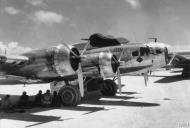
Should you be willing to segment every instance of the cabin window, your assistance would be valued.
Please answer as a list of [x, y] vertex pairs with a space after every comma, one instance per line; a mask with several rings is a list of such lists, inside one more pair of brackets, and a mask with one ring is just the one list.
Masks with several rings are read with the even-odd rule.
[[132, 56], [139, 56], [139, 52], [137, 51], [133, 51], [132, 54]]
[[148, 55], [149, 55], [150, 51], [151, 50], [147, 47], [141, 47], [140, 50], [140, 54], [141, 56]]
[[160, 49], [156, 49], [156, 54], [161, 54], [162, 52], [162, 50]]

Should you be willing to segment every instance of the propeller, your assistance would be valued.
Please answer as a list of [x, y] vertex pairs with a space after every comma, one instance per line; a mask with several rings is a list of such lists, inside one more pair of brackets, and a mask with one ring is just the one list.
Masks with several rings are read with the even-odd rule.
[[123, 49], [120, 55], [118, 61], [115, 57], [114, 59], [117, 64], [118, 67], [116, 75], [117, 75], [117, 79], [118, 83], [119, 94], [121, 94], [122, 90], [121, 81], [120, 68], [120, 67], [122, 64], [121, 58], [124, 51], [124, 49]]
[[[81, 61], [81, 59], [83, 54], [80, 55], [75, 54], [66, 43], [62, 42], [62, 43], [66, 48], [70, 50], [70, 51], [75, 57], [79, 59], [79, 64], [77, 72], [79, 84], [79, 88], [81, 96], [84, 97], [84, 90], [83, 75]], [[83, 53], [85, 52], [83, 49]]]

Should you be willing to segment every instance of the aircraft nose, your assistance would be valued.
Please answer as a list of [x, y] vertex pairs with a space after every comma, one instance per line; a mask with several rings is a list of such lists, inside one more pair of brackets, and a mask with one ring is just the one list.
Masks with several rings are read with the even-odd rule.
[[175, 52], [175, 51], [171, 45], [166, 45], [167, 50], [168, 48], [168, 53], [171, 54]]
[[159, 46], [162, 50], [163, 48], [165, 59], [165, 63], [168, 64], [169, 62], [169, 54], [171, 54], [172, 50], [171, 46], [167, 44], [163, 43], [158, 43], [158, 48]]

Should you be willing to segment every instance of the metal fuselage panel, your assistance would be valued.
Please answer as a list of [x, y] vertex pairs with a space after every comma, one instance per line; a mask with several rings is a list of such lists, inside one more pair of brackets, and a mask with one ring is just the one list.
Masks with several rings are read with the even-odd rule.
[[[117, 58], [120, 58], [121, 55], [121, 61], [122, 61], [125, 63], [120, 66], [120, 70], [121, 74], [127, 74], [134, 75], [141, 74], [145, 72], [153, 70], [153, 69], [162, 67], [166, 65], [165, 58], [164, 49], [160, 48], [157, 49], [159, 49], [163, 52], [162, 53], [156, 54], [156, 49], [158, 48], [150, 48], [151, 51], [147, 54], [142, 54], [140, 50], [142, 48], [147, 48], [147, 45], [143, 44], [127, 44], [125, 45], [117, 46], [101, 48], [89, 50], [85, 52], [86, 55], [91, 54], [96, 54], [102, 52], [110, 52], [117, 56]], [[84, 63], [84, 70], [87, 64], [85, 65]]]

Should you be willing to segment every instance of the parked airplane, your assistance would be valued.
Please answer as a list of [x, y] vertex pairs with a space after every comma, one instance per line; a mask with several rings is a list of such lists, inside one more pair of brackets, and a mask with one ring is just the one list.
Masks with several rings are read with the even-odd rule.
[[[117, 72], [116, 79], [118, 76], [118, 80], [119, 90], [121, 94], [121, 84], [120, 75], [144, 75], [145, 85], [147, 85], [148, 76], [148, 72], [152, 71], [154, 69], [159, 68], [165, 66], [168, 62], [168, 50], [167, 45], [157, 42], [153, 42], [142, 44], [138, 43], [129, 43], [128, 39], [120, 38], [114, 38], [109, 36], [109, 37], [99, 34], [92, 34], [89, 39], [84, 39], [89, 41], [89, 42], [78, 44], [74, 44], [74, 46], [82, 52], [82, 49], [86, 48], [87, 49], [85, 53], [85, 55], [97, 53], [102, 52], [110, 52], [114, 54], [119, 60], [119, 61], [124, 62], [119, 67]], [[93, 85], [93, 87], [98, 86], [97, 83], [105, 83], [103, 82], [96, 82], [100, 79], [95, 78], [91, 78], [93, 82], [90, 82], [90, 85]], [[115, 89], [107, 89], [105, 95], [109, 95], [114, 94], [115, 96], [115, 93], [109, 91]], [[114, 85], [114, 81], [109, 81], [113, 83], [111, 84]], [[110, 85], [109, 87], [105, 87], [107, 88], [111, 87]], [[86, 65], [84, 64], [82, 63], [82, 65]], [[112, 77], [114, 76], [109, 76]]]
[[[128, 41], [122, 38], [103, 38], [93, 34], [89, 43], [86, 43], [81, 51], [79, 52], [75, 46], [70, 47], [64, 43], [60, 45], [46, 49], [34, 50], [30, 52], [25, 53], [18, 56], [2, 55], [0, 57], [0, 70], [2, 76], [17, 78], [21, 78], [25, 80], [36, 80], [46, 82], [51, 82], [50, 84], [52, 89], [57, 90], [63, 104], [67, 106], [74, 106], [78, 104], [86, 91], [101, 90], [102, 94], [108, 96], [114, 96], [117, 91], [117, 86], [113, 79], [105, 79], [108, 77], [118, 77], [119, 90], [121, 93], [121, 82], [120, 75], [128, 74], [132, 74], [136, 75], [139, 74], [143, 74], [145, 79], [145, 84], [148, 78], [147, 76], [148, 72], [155, 68], [163, 67], [166, 64], [167, 60], [168, 51], [164, 44], [159, 43], [137, 44], [129, 44]], [[89, 50], [88, 48], [89, 44], [94, 47]]]
[[[61, 98], [63, 104], [69, 106], [74, 106], [78, 104], [84, 95], [84, 89], [83, 78], [92, 76], [101, 77], [100, 72], [101, 72], [105, 75], [113, 75], [117, 70], [119, 64], [116, 57], [111, 53], [102, 52], [94, 54], [91, 54], [83, 56], [79, 54], [78, 50], [74, 47], [70, 47], [63, 43], [57, 46], [45, 49], [34, 50], [20, 55], [0, 55], [0, 75], [16, 79], [26, 80], [24, 81], [36, 80], [39, 82], [51, 82], [51, 85], [55, 86], [59, 83], [64, 81], [64, 83], [69, 86], [62, 86], [59, 90], [59, 95]], [[78, 79], [78, 86], [74, 86], [71, 82]], [[81, 67], [81, 63], [87, 63], [87, 66], [86, 66]], [[82, 71], [83, 69], [86, 70], [86, 67], [88, 68], [88, 71]], [[99, 60], [95, 62], [94, 60]]]

